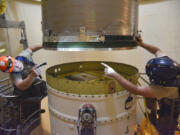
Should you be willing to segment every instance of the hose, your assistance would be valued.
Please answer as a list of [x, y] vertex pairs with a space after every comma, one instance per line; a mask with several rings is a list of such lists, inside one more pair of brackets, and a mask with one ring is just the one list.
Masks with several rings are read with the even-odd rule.
[[1, 0], [0, 3], [0, 15], [4, 14], [6, 10], [6, 4], [5, 0]]

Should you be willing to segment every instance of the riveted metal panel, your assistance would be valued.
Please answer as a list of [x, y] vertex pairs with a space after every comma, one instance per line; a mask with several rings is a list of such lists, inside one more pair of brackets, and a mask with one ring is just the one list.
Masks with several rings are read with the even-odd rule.
[[[56, 48], [63, 48], [65, 49], [77, 47], [86, 49], [93, 48], [99, 49], [106, 48], [119, 49], [123, 47], [129, 48], [133, 48], [137, 45], [134, 38], [137, 34], [138, 20], [138, 0], [93, 0], [84, 0], [86, 1], [78, 0], [42, 0], [42, 7], [43, 23], [42, 21], [43, 29], [43, 35], [44, 47], [49, 49]], [[83, 45], [78, 45], [83, 42]]]

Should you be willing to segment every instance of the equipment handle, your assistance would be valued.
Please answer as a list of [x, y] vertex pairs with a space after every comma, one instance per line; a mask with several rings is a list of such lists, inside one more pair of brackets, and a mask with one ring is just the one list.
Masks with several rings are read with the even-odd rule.
[[47, 62], [45, 62], [41, 64], [36, 67], [35, 69], [39, 68], [43, 66], [47, 65]]

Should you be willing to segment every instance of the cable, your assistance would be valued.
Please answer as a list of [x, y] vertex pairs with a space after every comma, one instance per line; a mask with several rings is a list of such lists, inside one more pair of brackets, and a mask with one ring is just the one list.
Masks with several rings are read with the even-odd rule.
[[142, 75], [146, 75], [146, 73], [139, 73], [139, 78], [143, 80], [145, 83], [149, 85], [150, 83], [143, 77], [142, 76]]
[[139, 101], [137, 101], [141, 111], [144, 115], [145, 112], [143, 110], [141, 105]]

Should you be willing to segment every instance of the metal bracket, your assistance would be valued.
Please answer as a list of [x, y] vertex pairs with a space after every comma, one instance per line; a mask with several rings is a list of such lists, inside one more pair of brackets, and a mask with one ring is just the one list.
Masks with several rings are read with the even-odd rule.
[[4, 18], [0, 18], [0, 28], [13, 28], [22, 29], [21, 38], [20, 43], [23, 44], [24, 48], [24, 49], [28, 48], [27, 36], [26, 37], [25, 25], [24, 21], [19, 22], [15, 21], [9, 21]]

